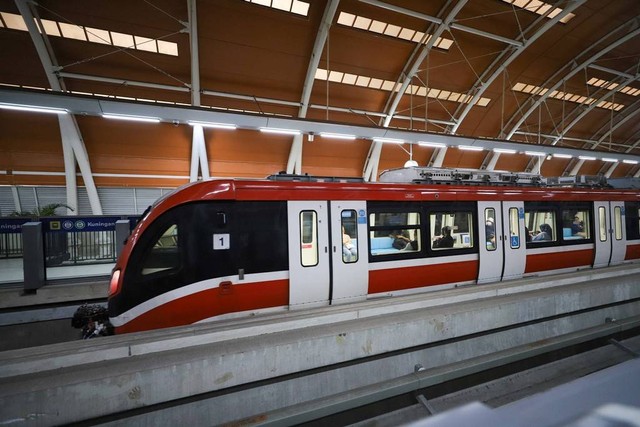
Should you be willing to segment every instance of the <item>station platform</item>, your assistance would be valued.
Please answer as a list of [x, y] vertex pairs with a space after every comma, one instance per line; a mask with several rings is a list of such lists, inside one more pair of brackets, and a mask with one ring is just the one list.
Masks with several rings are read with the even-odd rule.
[[[371, 300], [361, 303], [238, 319], [19, 350], [0, 352], [0, 406], [4, 408], [1, 423], [16, 419], [16, 425], [55, 425], [78, 422], [106, 425], [169, 425], [189, 418], [194, 424], [291, 425], [322, 418], [332, 410], [338, 411], [421, 389], [544, 354], [639, 328], [640, 322], [640, 265], [629, 265], [493, 284], [471, 286], [404, 297]], [[24, 414], [44, 414], [28, 420]]]
[[22, 259], [1, 259], [0, 264], [0, 273], [3, 283], [0, 283], [0, 351], [74, 341], [79, 338], [79, 331], [71, 327], [70, 320], [80, 305], [87, 303], [105, 304], [108, 295], [109, 277], [113, 264], [79, 265], [47, 268], [48, 281], [46, 285], [40, 288], [35, 292], [25, 293], [23, 284], [20, 280], [22, 276]]

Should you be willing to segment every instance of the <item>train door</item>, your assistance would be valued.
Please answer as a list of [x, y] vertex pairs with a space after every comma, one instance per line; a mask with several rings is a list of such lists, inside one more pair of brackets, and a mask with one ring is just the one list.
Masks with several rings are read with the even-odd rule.
[[524, 274], [526, 263], [526, 234], [524, 220], [524, 202], [503, 202], [503, 233], [502, 240], [504, 247], [504, 259], [503, 280], [508, 280], [521, 278]]
[[314, 307], [329, 304], [329, 293], [330, 273], [328, 243], [328, 213], [326, 201], [288, 201], [288, 234], [289, 256], [289, 303], [291, 309]]
[[478, 284], [519, 278], [523, 276], [526, 260], [526, 242], [524, 224], [524, 211], [523, 202], [478, 202], [479, 232], [479, 263]]
[[478, 202], [479, 244], [479, 263], [478, 284], [499, 281], [501, 280], [502, 276], [504, 257], [503, 253], [504, 249], [499, 239], [497, 231], [502, 229], [502, 214], [500, 202]]
[[365, 300], [368, 289], [368, 251], [366, 201], [337, 201], [331, 203], [331, 245], [332, 281], [331, 304], [337, 304]]
[[626, 230], [625, 209], [624, 202], [610, 202], [611, 219], [612, 231], [611, 235], [612, 249], [610, 265], [614, 265], [622, 263], [624, 261], [626, 253]]
[[626, 245], [625, 233], [624, 206], [624, 202], [594, 202], [595, 227], [596, 231], [595, 236], [595, 247], [594, 268], [618, 264], [624, 260]]

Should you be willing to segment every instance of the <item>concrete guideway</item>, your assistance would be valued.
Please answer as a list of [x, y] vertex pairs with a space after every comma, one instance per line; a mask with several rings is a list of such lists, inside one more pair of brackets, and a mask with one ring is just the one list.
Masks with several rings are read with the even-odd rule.
[[[210, 392], [218, 392], [215, 405], [202, 403], [198, 413], [215, 424], [233, 421], [405, 375], [419, 362], [429, 369], [601, 325], [609, 318], [624, 319], [640, 314], [640, 290], [636, 284], [640, 276], [640, 266], [632, 265], [488, 285], [474, 286], [407, 297], [376, 300], [358, 304], [206, 324], [142, 334], [132, 334], [0, 353], [0, 405], [3, 409], [0, 423], [15, 420], [13, 425], [53, 425], [95, 418], [202, 394], [205, 403]], [[254, 387], [239, 404], [236, 392], [224, 394], [233, 387], [278, 378], [286, 380], [264, 397], [269, 384]], [[396, 360], [380, 362], [382, 356], [394, 351]], [[333, 370], [352, 359], [363, 362]], [[318, 368], [336, 371], [332, 374], [312, 371]], [[176, 420], [186, 415], [175, 410]]]

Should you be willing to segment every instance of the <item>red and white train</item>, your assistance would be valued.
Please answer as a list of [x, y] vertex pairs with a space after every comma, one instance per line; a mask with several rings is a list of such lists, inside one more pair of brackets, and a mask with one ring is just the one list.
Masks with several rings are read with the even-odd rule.
[[[640, 191], [630, 190], [522, 186], [440, 185], [317, 181], [309, 180], [212, 180], [187, 185], [158, 201], [136, 226], [114, 268], [110, 284], [109, 317], [117, 333], [155, 329], [238, 316], [360, 301], [374, 297], [399, 295], [441, 288], [514, 279], [529, 275], [546, 274], [612, 265], [640, 258]], [[454, 241], [443, 247], [435, 243], [444, 230]], [[396, 241], [404, 235], [405, 244]]]

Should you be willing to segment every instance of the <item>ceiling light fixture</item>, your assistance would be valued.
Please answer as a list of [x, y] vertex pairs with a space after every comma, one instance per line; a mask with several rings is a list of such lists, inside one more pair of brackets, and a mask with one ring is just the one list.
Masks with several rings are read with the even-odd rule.
[[373, 138], [373, 141], [376, 142], [386, 143], [403, 144], [405, 143], [405, 141], [400, 139], [386, 138]]
[[462, 150], [469, 151], [483, 151], [484, 149], [484, 148], [476, 146], [458, 145], [457, 148]]
[[569, 159], [573, 157], [572, 155], [560, 153], [554, 153], [553, 156], [555, 158], [560, 158]]
[[614, 158], [608, 158], [604, 157], [603, 156], [602, 161], [607, 162], [617, 163], [618, 161], [618, 159]]
[[266, 133], [280, 134], [287, 135], [300, 135], [301, 131], [293, 129], [274, 128], [262, 127], [264, 128], [260, 128], [260, 131]]
[[192, 126], [199, 125], [203, 127], [209, 128], [224, 129], [233, 130], [237, 128], [237, 126], [233, 124], [219, 123], [206, 122], [194, 121], [188, 121], [187, 123]]
[[446, 146], [447, 145], [443, 143], [431, 142], [420, 141], [419, 140], [418, 145], [425, 147], [438, 148], [445, 148]]
[[527, 155], [531, 156], [546, 157], [547, 155], [547, 154], [543, 152], [531, 151], [525, 151], [524, 153]]
[[332, 133], [328, 133], [322, 132], [321, 131], [320, 136], [328, 138], [338, 139], [349, 140], [355, 140], [357, 136], [353, 135], [346, 134]]
[[120, 120], [135, 121], [141, 122], [158, 123], [162, 120], [156, 117], [140, 116], [136, 116], [116, 114], [103, 114], [102, 116], [103, 118]]
[[577, 157], [581, 160], [596, 160], [596, 157], [590, 156], [586, 156], [582, 155]]
[[623, 163], [628, 164], [634, 164], [632, 165], [638, 164], [638, 161], [634, 160], [629, 160], [625, 159], [624, 161], [623, 159]]
[[505, 154], [513, 154], [517, 153], [517, 151], [513, 149], [499, 148], [495, 148], [492, 150], [496, 153]]
[[32, 106], [26, 105], [4, 104], [0, 103], [0, 108], [9, 110], [22, 111], [34, 112], [54, 114], [68, 114], [68, 111], [66, 109], [51, 107], [52, 108], [46, 107]]

